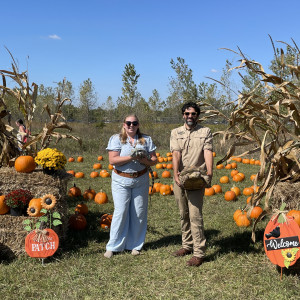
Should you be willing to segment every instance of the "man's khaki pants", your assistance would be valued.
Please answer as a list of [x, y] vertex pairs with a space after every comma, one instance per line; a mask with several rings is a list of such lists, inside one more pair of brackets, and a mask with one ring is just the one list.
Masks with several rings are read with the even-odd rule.
[[189, 250], [193, 250], [193, 255], [201, 258], [205, 256], [205, 248], [206, 240], [204, 234], [203, 218], [202, 213], [203, 201], [204, 193], [204, 189], [191, 191], [185, 190], [181, 188], [174, 182], [174, 191], [175, 199], [179, 208], [180, 214], [181, 223], [182, 239], [182, 248]]

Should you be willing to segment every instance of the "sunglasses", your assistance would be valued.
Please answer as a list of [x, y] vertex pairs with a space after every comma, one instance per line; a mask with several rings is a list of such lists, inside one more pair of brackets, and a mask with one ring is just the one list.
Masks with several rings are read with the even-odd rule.
[[196, 116], [197, 114], [197, 112], [193, 112], [189, 113], [190, 112], [184, 112], [185, 117], [186, 116], [193, 115], [191, 116]]
[[134, 122], [129, 121], [125, 121], [125, 123], [128, 127], [132, 125], [135, 126], [136, 126], [140, 123], [137, 121], [132, 121]]

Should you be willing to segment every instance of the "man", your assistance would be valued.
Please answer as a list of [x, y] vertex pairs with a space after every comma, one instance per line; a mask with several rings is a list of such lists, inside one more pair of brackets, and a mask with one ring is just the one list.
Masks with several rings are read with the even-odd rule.
[[182, 110], [184, 125], [171, 131], [170, 148], [173, 155], [174, 185], [174, 195], [180, 211], [182, 238], [182, 248], [172, 254], [177, 257], [187, 255], [193, 253], [192, 258], [186, 262], [188, 266], [200, 266], [203, 262], [205, 254], [205, 248], [206, 240], [204, 234], [202, 211], [204, 192], [204, 188], [196, 190], [184, 190], [180, 183], [179, 175], [183, 168], [192, 166], [201, 167], [206, 171], [210, 182], [213, 174], [213, 154], [212, 135], [210, 129], [202, 126], [198, 124], [200, 109], [196, 103], [192, 102], [188, 102], [183, 105]]

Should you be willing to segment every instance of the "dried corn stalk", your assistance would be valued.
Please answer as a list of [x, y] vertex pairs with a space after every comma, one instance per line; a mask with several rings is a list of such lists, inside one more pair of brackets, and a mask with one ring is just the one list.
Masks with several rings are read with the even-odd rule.
[[[18, 142], [15, 129], [9, 125], [5, 124], [2, 119], [9, 114], [5, 101], [5, 95], [8, 94], [13, 97], [12, 99], [18, 102], [18, 107], [23, 115], [26, 127], [30, 131], [36, 105], [38, 86], [34, 83], [30, 84], [28, 78], [27, 71], [20, 73], [14, 58], [8, 49], [7, 49], [12, 59], [12, 71], [0, 70], [0, 74], [2, 78], [3, 83], [0, 87], [0, 166], [5, 166], [9, 165], [9, 161], [13, 160], [20, 154], [18, 148]], [[52, 114], [47, 104], [44, 108], [50, 118], [50, 122], [45, 124], [40, 133], [31, 135], [29, 141], [22, 146], [22, 149], [34, 155], [39, 149], [47, 148], [54, 137], [56, 139], [56, 143], [63, 138], [71, 138], [76, 140], [81, 144], [80, 138], [67, 134], [62, 134], [54, 130], [61, 128], [68, 129], [70, 132], [72, 129], [66, 122], [61, 109], [63, 104], [71, 99], [61, 99], [60, 93], [58, 93], [56, 111]], [[13, 80], [17, 84], [16, 88], [12, 89], [6, 86], [6, 79], [7, 77]]]
[[[254, 181], [255, 188], [259, 177], [262, 181], [259, 191], [252, 198], [248, 213], [250, 214], [252, 208], [259, 203], [264, 196], [265, 204], [264, 211], [261, 217], [254, 225], [252, 238], [255, 240], [254, 232], [256, 224], [265, 215], [271, 212], [271, 207], [270, 198], [275, 185], [281, 181], [287, 181], [294, 182], [299, 181], [300, 177], [300, 82], [299, 82], [300, 70], [299, 66], [285, 64], [284, 57], [284, 52], [281, 48], [281, 58], [279, 62], [282, 68], [287, 68], [292, 76], [292, 81], [286, 81], [282, 78], [265, 72], [262, 65], [255, 61], [247, 59], [240, 50], [239, 54], [242, 58], [239, 66], [232, 69], [238, 69], [247, 68], [259, 75], [261, 81], [264, 85], [264, 94], [258, 93], [256, 88], [247, 93], [240, 93], [236, 103], [229, 103], [234, 106], [230, 116], [228, 119], [229, 125], [225, 130], [214, 133], [214, 135], [223, 135], [222, 141], [223, 145], [230, 139], [234, 140], [226, 155], [216, 164], [219, 164], [229, 159], [234, 153], [237, 147], [242, 146], [246, 146], [250, 149], [238, 156], [242, 156], [256, 152], [260, 152], [260, 157], [261, 165], [258, 178]], [[202, 120], [218, 116], [226, 117], [215, 109], [207, 109]], [[201, 106], [210, 107], [209, 103], [202, 103]], [[299, 55], [300, 53], [298, 47], [296, 46]]]

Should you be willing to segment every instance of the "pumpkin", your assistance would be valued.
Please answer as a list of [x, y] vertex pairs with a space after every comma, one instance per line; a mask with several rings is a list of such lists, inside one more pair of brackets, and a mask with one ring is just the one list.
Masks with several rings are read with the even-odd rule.
[[167, 157], [165, 157], [163, 158], [164, 162], [168, 162], [168, 161]]
[[156, 153], [156, 157], [159, 157], [160, 155], [160, 153]]
[[249, 163], [252, 165], [256, 164], [255, 163], [255, 159], [251, 158], [253, 159], [250, 159]]
[[113, 165], [109, 164], [108, 167], [109, 170], [113, 170], [114, 169]]
[[[43, 258], [45, 258], [51, 256], [55, 253], [58, 248], [59, 244], [59, 240], [58, 236], [55, 231], [49, 228], [45, 228], [45, 233], [43, 239], [37, 239], [36, 237], [38, 233], [34, 230], [32, 231], [26, 236], [25, 241], [25, 249], [27, 253], [30, 257]], [[45, 237], [48, 241], [42, 241]]]
[[252, 196], [249, 196], [246, 200], [247, 205], [251, 200]]
[[232, 201], [236, 199], [236, 195], [235, 192], [231, 191], [226, 191], [224, 195], [225, 200], [228, 201]]
[[163, 172], [161, 176], [164, 178], [170, 178], [171, 176], [171, 172], [166, 170], [166, 171]]
[[151, 186], [149, 186], [149, 190], [148, 194], [151, 195], [153, 195], [156, 191], [153, 185], [153, 187]]
[[237, 167], [237, 163], [235, 162], [233, 162], [231, 163], [232, 169], [236, 169]]
[[94, 171], [90, 173], [90, 177], [93, 178], [99, 177], [99, 173], [96, 171]]
[[15, 161], [15, 168], [17, 172], [26, 173], [30, 173], [34, 171], [36, 167], [36, 164], [33, 157], [31, 156], [19, 156]]
[[235, 160], [237, 162], [242, 162], [242, 158], [240, 157], [236, 157]]
[[211, 188], [205, 188], [205, 192], [204, 195], [207, 196], [211, 196], [215, 194], [215, 191], [213, 187], [209, 187]]
[[75, 171], [74, 170], [70, 170], [66, 172], [70, 174], [73, 176], [75, 176]]
[[254, 192], [253, 188], [249, 187], [245, 187], [247, 188], [244, 188], [243, 193], [244, 195], [249, 196], [253, 194]]
[[242, 179], [243, 181], [245, 178], [245, 174], [241, 172], [240, 172], [236, 175], [238, 175], [243, 178]]
[[162, 169], [163, 167], [163, 165], [159, 163], [160, 164], [156, 164], [156, 168], [158, 169]]
[[159, 193], [160, 191], [160, 194], [165, 196], [166, 195], [170, 195], [171, 193], [171, 189], [169, 185], [161, 185], [160, 188]]
[[157, 161], [158, 159], [158, 163], [159, 161], [160, 163], [164, 162], [164, 161], [163, 157], [158, 157]]
[[300, 228], [300, 210], [290, 210], [287, 214], [287, 216], [294, 218], [295, 222], [299, 225]]
[[76, 172], [75, 175], [76, 178], [84, 178], [84, 173], [82, 172]]
[[98, 156], [98, 161], [102, 161], [103, 160], [103, 156]]
[[250, 164], [250, 159], [244, 158], [243, 160], [242, 158], [242, 163], [245, 164]]
[[216, 157], [216, 152], [213, 152], [213, 157]]
[[232, 179], [234, 182], [238, 182], [243, 181], [243, 178], [238, 174], [240, 173], [237, 174], [232, 177]]
[[84, 160], [82, 156], [78, 156], [77, 158], [77, 162], [83, 162], [83, 160]]
[[233, 177], [239, 173], [239, 171], [237, 170], [232, 170], [230, 174], [231, 176], [232, 177]]
[[99, 175], [101, 175], [99, 176], [103, 178], [110, 177], [110, 173], [106, 170], [102, 170]]
[[250, 226], [251, 223], [247, 216], [247, 213], [244, 211], [242, 211], [236, 218], [236, 222], [237, 226], [242, 227], [246, 227]]
[[102, 167], [103, 166], [99, 163], [96, 163], [93, 165], [93, 169], [101, 169]]
[[88, 214], [88, 208], [86, 204], [82, 203], [81, 203], [77, 205], [75, 209], [75, 212], [78, 212], [80, 214], [84, 215], [84, 216]]
[[227, 184], [225, 183], [229, 183], [229, 177], [227, 176], [222, 176], [220, 179], [220, 183]]
[[173, 164], [169, 164], [171, 163], [167, 164], [167, 167], [165, 168], [169, 169], [173, 169]]
[[9, 206], [7, 206], [4, 200], [5, 199], [5, 195], [1, 195], [0, 198], [0, 215], [4, 215], [5, 214], [10, 210]]
[[155, 182], [153, 186], [155, 189], [155, 191], [159, 193], [160, 192], [160, 188], [162, 184], [163, 183], [157, 182], [156, 183]]
[[101, 216], [100, 223], [101, 228], [105, 229], [109, 229], [111, 225], [112, 219], [112, 215], [110, 214], [104, 214]]
[[75, 161], [74, 157], [70, 157], [68, 160], [68, 162], [74, 162]]
[[106, 193], [101, 191], [99, 192], [95, 195], [94, 201], [99, 204], [104, 204], [108, 202], [108, 198]]
[[76, 213], [70, 216], [69, 221], [69, 226], [71, 229], [78, 230], [84, 230], [86, 228], [87, 224], [86, 218], [83, 215], [76, 212]]
[[172, 157], [172, 154], [173, 153], [169, 152], [165, 155], [168, 157]]
[[216, 169], [223, 169], [224, 167], [224, 165], [222, 164], [218, 164], [217, 166], [216, 164]]
[[74, 182], [74, 186], [70, 188], [68, 192], [68, 196], [72, 197], [76, 197], [81, 196], [81, 192], [80, 188], [78, 188], [75, 184]]
[[260, 216], [263, 211], [263, 210], [260, 206], [257, 206], [253, 207], [250, 214], [250, 218], [252, 218], [256, 219]]
[[294, 264], [300, 256], [300, 247], [299, 243], [300, 237], [300, 229], [298, 225], [292, 217], [287, 216], [285, 221], [282, 217], [282, 221], [278, 216], [273, 216], [267, 225], [264, 232], [264, 247], [266, 254], [272, 263], [277, 265], [281, 267], [288, 267]]
[[236, 223], [237, 218], [242, 212], [242, 210], [240, 209], [238, 209], [234, 212], [233, 217], [233, 218]]
[[218, 193], [222, 193], [222, 187], [218, 184], [213, 185], [212, 187], [215, 191], [216, 195]]
[[260, 167], [261, 163], [260, 160], [255, 160], [255, 165], [259, 165]]
[[[155, 171], [153, 171], [153, 176], [154, 178], [158, 178], [158, 173]], [[149, 178], [152, 178], [152, 176], [150, 172], [149, 173]]]
[[250, 180], [253, 181], [256, 179], [257, 175], [258, 174], [253, 174], [250, 176]]
[[230, 163], [226, 165], [225, 168], [226, 169], [232, 169], [232, 165]]
[[34, 217], [39, 217], [43, 215], [44, 215], [44, 213], [40, 213], [41, 208], [42, 210], [41, 198], [34, 198], [32, 199], [31, 199], [28, 205], [28, 207], [27, 212], [29, 216]]
[[83, 194], [84, 199], [90, 200], [94, 200], [96, 194], [95, 190], [91, 189], [91, 187], [88, 188], [90, 189], [85, 190], [85, 192]]
[[239, 187], [235, 186], [234, 185], [231, 189], [231, 191], [235, 192], [236, 196], [239, 196], [241, 194], [240, 189]]

